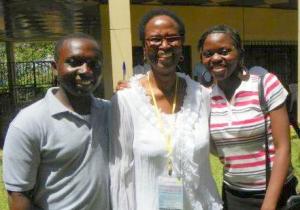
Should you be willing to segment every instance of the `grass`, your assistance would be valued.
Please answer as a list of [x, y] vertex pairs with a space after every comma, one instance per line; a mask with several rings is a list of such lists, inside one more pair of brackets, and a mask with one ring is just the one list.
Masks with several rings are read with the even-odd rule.
[[292, 162], [294, 169], [294, 173], [298, 179], [299, 182], [297, 188], [297, 192], [300, 192], [300, 139], [299, 139], [294, 131], [291, 132], [292, 142]]
[[[298, 179], [299, 181], [300, 179], [300, 140], [292, 130], [291, 134], [292, 142], [292, 161], [294, 168], [294, 172]], [[211, 156], [211, 164], [213, 175], [217, 184], [217, 185], [219, 192], [221, 192], [222, 180], [222, 166], [217, 157]], [[2, 150], [0, 150], [0, 201], [0, 209], [3, 210], [8, 210], [7, 194], [4, 188], [2, 177]], [[298, 184], [297, 191], [300, 192], [300, 184]]]
[[8, 204], [6, 190], [5, 191], [2, 177], [2, 150], [0, 150], [0, 209], [3, 210], [8, 210], [9, 208], [8, 209]]

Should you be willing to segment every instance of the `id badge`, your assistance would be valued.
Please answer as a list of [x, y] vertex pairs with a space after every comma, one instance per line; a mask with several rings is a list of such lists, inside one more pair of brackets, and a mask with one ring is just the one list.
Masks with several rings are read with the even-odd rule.
[[183, 210], [183, 187], [182, 180], [175, 177], [161, 176], [160, 175], [158, 182], [159, 203], [159, 210]]

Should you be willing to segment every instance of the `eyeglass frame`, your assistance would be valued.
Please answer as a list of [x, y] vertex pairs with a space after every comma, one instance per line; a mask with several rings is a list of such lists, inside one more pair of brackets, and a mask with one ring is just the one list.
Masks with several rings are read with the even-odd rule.
[[[145, 41], [149, 43], [147, 44], [154, 46], [158, 46], [162, 45], [164, 39], [165, 40], [166, 40], [168, 44], [168, 45], [175, 46], [179, 44], [179, 43], [183, 41], [183, 36], [181, 35], [171, 35], [169, 36], [154, 36], [147, 38], [145, 38]], [[156, 39], [154, 38], [161, 39], [155, 43], [152, 42], [156, 42], [152, 40], [150, 39]], [[176, 39], [172, 41], [173, 40], [167, 40], [169, 39], [173, 39], [171, 38], [175, 39], [174, 38]]]

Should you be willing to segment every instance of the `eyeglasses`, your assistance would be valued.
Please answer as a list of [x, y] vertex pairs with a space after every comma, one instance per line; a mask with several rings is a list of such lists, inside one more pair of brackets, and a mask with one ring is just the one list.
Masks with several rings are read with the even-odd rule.
[[212, 57], [216, 52], [218, 55], [225, 56], [230, 54], [233, 50], [234, 49], [228, 48], [221, 48], [219, 49], [214, 51], [210, 50], [203, 51], [202, 53], [203, 57], [208, 58]]
[[178, 35], [173, 35], [175, 36], [155, 36], [147, 38], [146, 39], [150, 45], [153, 45], [158, 46], [162, 44], [163, 40], [166, 40], [169, 45], [178, 45], [182, 40], [182, 36]]

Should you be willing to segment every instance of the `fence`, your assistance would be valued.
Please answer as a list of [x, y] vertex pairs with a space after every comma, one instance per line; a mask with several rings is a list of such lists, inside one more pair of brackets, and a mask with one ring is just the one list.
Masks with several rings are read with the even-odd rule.
[[31, 103], [43, 97], [45, 93], [48, 88], [54, 85], [55, 81], [50, 61], [36, 61], [32, 62], [15, 62], [15, 70], [14, 81], [12, 82], [11, 89], [8, 78], [7, 63], [0, 63], [0, 130], [1, 134], [0, 139], [0, 143], [3, 143], [4, 134], [6, 130], [8, 122], [17, 112], [17, 111]]
[[245, 43], [245, 52], [246, 50], [245, 58], [245, 62], [248, 67], [255, 66], [262, 66], [271, 72], [278, 76], [279, 79], [286, 85], [293, 83], [297, 83], [298, 73], [297, 68], [298, 70], [297, 61], [297, 44], [288, 42], [272, 41], [268, 42], [264, 41], [257, 42], [249, 41]]
[[0, 108], [0, 115], [6, 115], [6, 113], [16, 111], [42, 96], [47, 88], [52, 86], [54, 83], [54, 77], [51, 68], [51, 63], [48, 61], [36, 61], [34, 62], [19, 62], [15, 63], [15, 80], [13, 83], [13, 88], [16, 104], [16, 110], [11, 110], [11, 106], [10, 102], [12, 93], [9, 92], [9, 87], [7, 67], [7, 63], [0, 63]]

